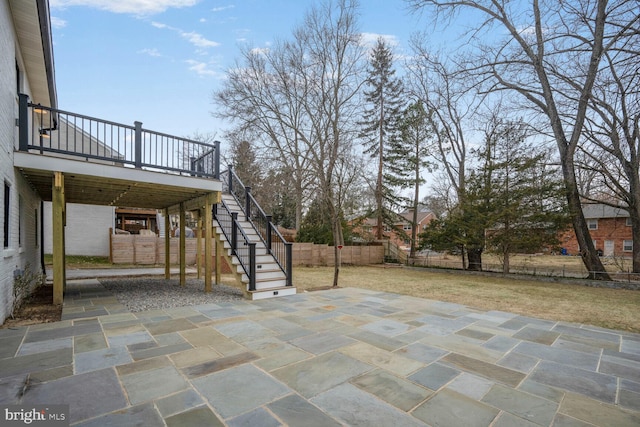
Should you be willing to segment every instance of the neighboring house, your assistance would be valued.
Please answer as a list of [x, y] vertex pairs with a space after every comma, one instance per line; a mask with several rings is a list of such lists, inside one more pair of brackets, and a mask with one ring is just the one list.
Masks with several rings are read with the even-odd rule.
[[[409, 209], [398, 214], [399, 218], [392, 228], [388, 226], [384, 226], [383, 233], [384, 238], [388, 239], [404, 250], [410, 251], [410, 239], [412, 232], [413, 210]], [[368, 240], [373, 240], [377, 234], [377, 218], [366, 218], [360, 227], [364, 238]], [[422, 210], [417, 214], [417, 230], [416, 237], [425, 230], [428, 225], [436, 216], [431, 212]], [[402, 234], [406, 234], [406, 237]]]
[[[583, 212], [595, 247], [602, 256], [621, 256], [628, 257], [632, 256], [633, 246], [632, 230], [629, 214], [626, 210], [618, 207], [612, 207], [604, 204], [594, 203], [585, 203], [583, 206]], [[562, 248], [564, 248], [569, 255], [578, 255], [580, 251], [573, 229], [570, 229], [562, 235], [560, 239]]]
[[0, 0], [0, 152], [0, 179], [2, 186], [0, 217], [3, 226], [0, 230], [0, 237], [3, 243], [0, 265], [0, 324], [9, 315], [13, 299], [12, 291], [15, 271], [19, 272], [28, 267], [35, 272], [41, 272], [42, 226], [43, 211], [41, 205], [41, 198], [19, 169], [14, 167], [14, 154], [18, 146], [18, 129], [16, 125], [19, 114], [19, 93], [29, 94], [31, 101], [49, 107], [57, 108], [50, 19], [48, 2], [31, 0]]

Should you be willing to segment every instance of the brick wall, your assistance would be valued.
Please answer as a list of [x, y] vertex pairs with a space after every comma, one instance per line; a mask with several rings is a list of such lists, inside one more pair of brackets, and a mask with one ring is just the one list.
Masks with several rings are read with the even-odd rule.
[[[625, 256], [630, 257], [632, 253], [623, 251], [623, 240], [632, 240], [632, 231], [631, 227], [626, 225], [626, 218], [620, 217], [618, 218], [602, 218], [598, 219], [597, 230], [590, 230], [591, 239], [595, 241], [596, 249], [605, 252], [605, 241], [612, 241], [614, 246], [614, 256]], [[579, 255], [579, 247], [573, 229], [570, 229], [561, 236], [561, 247], [566, 248], [569, 255]]]
[[[17, 147], [17, 128], [15, 123], [18, 113], [16, 86], [16, 58], [22, 70], [24, 69], [16, 44], [16, 38], [10, 8], [6, 0], [0, 0], [0, 187], [0, 224], [4, 224], [4, 183], [10, 185], [9, 244], [8, 248], [0, 247], [0, 324], [8, 317], [13, 300], [12, 292], [13, 286], [13, 272], [17, 269], [24, 269], [28, 264], [32, 270], [40, 271], [40, 247], [39, 239], [41, 231], [36, 223], [36, 215], [40, 220], [40, 200], [20, 174], [13, 167], [13, 157], [14, 147]], [[22, 90], [29, 94], [28, 79], [24, 77]], [[0, 242], [4, 241], [4, 229], [0, 225]]]

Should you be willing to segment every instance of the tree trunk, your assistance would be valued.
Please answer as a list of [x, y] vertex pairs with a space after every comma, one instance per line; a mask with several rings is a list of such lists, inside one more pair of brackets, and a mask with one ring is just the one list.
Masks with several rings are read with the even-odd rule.
[[473, 271], [482, 271], [482, 248], [474, 248], [472, 249], [467, 249], [468, 266], [467, 269]]
[[629, 211], [632, 228], [633, 250], [632, 255], [632, 268], [634, 273], [640, 273], [640, 209], [636, 208]]
[[568, 205], [574, 231], [579, 245], [581, 258], [587, 270], [590, 279], [605, 280], [611, 280], [595, 249], [582, 208], [580, 197], [577, 188], [574, 167], [573, 158], [565, 153], [561, 154], [562, 163], [562, 168], [567, 198]]
[[508, 274], [510, 271], [510, 255], [509, 250], [505, 250], [503, 253], [503, 274]]

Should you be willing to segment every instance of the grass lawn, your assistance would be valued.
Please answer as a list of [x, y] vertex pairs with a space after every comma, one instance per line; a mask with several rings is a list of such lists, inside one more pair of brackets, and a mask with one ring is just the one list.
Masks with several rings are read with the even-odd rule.
[[[392, 292], [424, 298], [457, 303], [485, 310], [499, 310], [551, 320], [580, 323], [626, 331], [640, 332], [640, 291], [620, 290], [527, 280], [414, 270], [397, 267], [367, 266], [359, 267], [345, 266], [340, 269], [339, 287], [357, 287], [388, 292]], [[295, 267], [294, 272], [294, 285], [301, 291], [330, 286], [333, 280], [333, 267]]]

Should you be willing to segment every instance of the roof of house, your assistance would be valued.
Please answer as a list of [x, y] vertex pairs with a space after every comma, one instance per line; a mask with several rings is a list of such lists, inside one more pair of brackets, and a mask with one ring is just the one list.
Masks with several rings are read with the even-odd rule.
[[[413, 214], [411, 210], [407, 210], [397, 214], [405, 220], [396, 222], [398, 224], [411, 223], [413, 220]], [[418, 211], [417, 222], [420, 223], [426, 218], [433, 215], [431, 211]], [[377, 226], [377, 219], [375, 218], [369, 217], [364, 220], [363, 225]]]
[[17, 38], [24, 62], [25, 72], [28, 77], [31, 92], [30, 94], [31, 102], [50, 107], [57, 108], [57, 98], [51, 29], [51, 24], [48, 0], [9, 0]]
[[629, 212], [621, 207], [614, 207], [607, 205], [599, 203], [592, 203], [588, 204], [583, 204], [582, 208], [585, 219], [613, 218], [622, 217], [629, 217]]

